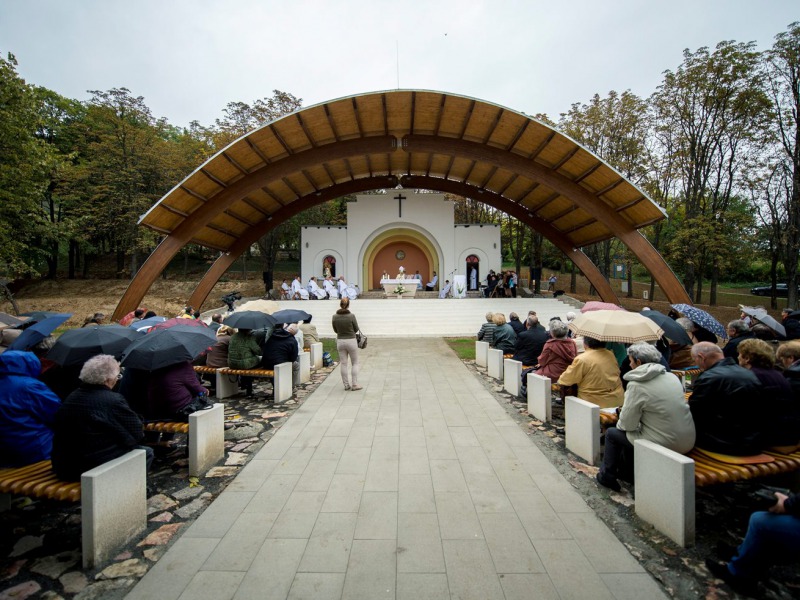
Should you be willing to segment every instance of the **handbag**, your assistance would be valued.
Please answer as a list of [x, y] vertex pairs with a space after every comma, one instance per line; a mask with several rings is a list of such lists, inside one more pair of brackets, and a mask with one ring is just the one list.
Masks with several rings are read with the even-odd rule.
[[359, 349], [363, 349], [367, 347], [368, 337], [359, 330], [356, 334], [357, 345]]
[[194, 397], [191, 402], [179, 410], [177, 414], [183, 421], [188, 421], [189, 415], [202, 410], [212, 409], [213, 404], [206, 395], [199, 395]]

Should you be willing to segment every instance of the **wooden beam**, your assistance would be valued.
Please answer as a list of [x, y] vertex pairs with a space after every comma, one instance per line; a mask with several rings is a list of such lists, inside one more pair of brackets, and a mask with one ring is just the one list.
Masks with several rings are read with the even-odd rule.
[[567, 177], [534, 161], [513, 153], [506, 152], [501, 149], [464, 140], [418, 135], [404, 137], [403, 150], [410, 152], [434, 152], [453, 155], [498, 166], [539, 182], [569, 199], [591, 216], [602, 223], [620, 239], [631, 250], [654, 277], [671, 303], [692, 303], [688, 294], [667, 264], [646, 238], [623, 216], [582, 186], [573, 182]]
[[268, 165], [272, 162], [255, 144], [249, 136], [244, 139], [253, 152], [263, 161], [264, 165]]
[[205, 176], [211, 181], [223, 188], [227, 188], [229, 184], [227, 184], [203, 168], [200, 168], [199, 171], [201, 173]]
[[554, 171], [557, 171], [577, 153], [581, 148], [577, 145], [569, 152], [559, 161], [554, 165], [550, 168]]
[[290, 156], [294, 154], [294, 153], [283, 139], [273, 124], [267, 126], [269, 130], [277, 140], [283, 148], [286, 154]]
[[336, 142], [342, 141], [336, 127], [336, 125], [330, 113], [328, 104], [323, 105], [325, 115], [333, 134]]
[[215, 195], [213, 202], [206, 202], [181, 223], [156, 249], [144, 263], [135, 276], [121, 299], [114, 313], [116, 319], [136, 308], [153, 283], [170, 261], [195, 234], [212, 221], [214, 217], [251, 192], [264, 188], [272, 182], [318, 164], [351, 156], [362, 156], [369, 153], [389, 152], [397, 146], [394, 136], [376, 136], [362, 139], [355, 139], [324, 145], [289, 156], [262, 167], [237, 181]]
[[504, 113], [504, 109], [500, 107], [489, 129], [489, 133], [485, 137], [483, 141], [484, 144], [488, 144], [489, 141], [495, 132]]
[[532, 153], [528, 155], [528, 159], [535, 160], [538, 156], [545, 148], [556, 135], [556, 131], [551, 131], [550, 133], [539, 145]]
[[598, 161], [597, 163], [588, 169], [583, 173], [573, 180], [576, 184], [582, 181], [587, 177], [596, 171], [599, 167], [603, 165], [603, 161]]
[[530, 119], [526, 119], [522, 127], [520, 127], [510, 143], [506, 146], [505, 151], [512, 151], [514, 147], [522, 136], [523, 136], [528, 127], [531, 122]]
[[249, 174], [249, 171], [246, 169], [234, 159], [223, 150], [222, 156], [242, 174], [245, 175]]
[[294, 113], [301, 128], [307, 138], [310, 145], [313, 148], [318, 147], [312, 135], [306, 126], [303, 120], [300, 112], [296, 112], [298, 113]]
[[436, 124], [434, 130], [434, 135], [438, 136], [440, 131], [441, 124], [444, 113], [444, 108], [446, 103], [447, 95], [445, 94], [441, 94], [440, 106], [438, 110]]
[[463, 126], [458, 136], [458, 139], [463, 139], [471, 118], [476, 103], [473, 99], [470, 104], [467, 114], [465, 118]]

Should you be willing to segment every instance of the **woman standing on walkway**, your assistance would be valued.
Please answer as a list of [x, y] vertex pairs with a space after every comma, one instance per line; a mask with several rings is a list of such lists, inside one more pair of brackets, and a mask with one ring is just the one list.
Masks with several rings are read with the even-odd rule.
[[[340, 309], [332, 316], [332, 327], [337, 336], [337, 350], [339, 354], [341, 366], [341, 375], [345, 390], [351, 390], [355, 391], [363, 389], [358, 383], [358, 348], [356, 338], [359, 327], [355, 315], [349, 311], [350, 299], [344, 296], [340, 301]], [[348, 358], [350, 363], [350, 374], [348, 377]]]

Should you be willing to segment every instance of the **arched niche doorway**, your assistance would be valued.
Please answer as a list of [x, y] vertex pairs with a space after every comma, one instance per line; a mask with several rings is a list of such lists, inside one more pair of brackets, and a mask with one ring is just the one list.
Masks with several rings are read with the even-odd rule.
[[335, 278], [337, 276], [336, 271], [336, 257], [329, 254], [323, 258], [322, 263], [322, 272], [324, 277], [327, 277], [329, 275]]
[[474, 254], [470, 254], [466, 259], [467, 290], [472, 291], [477, 291], [479, 288], [481, 279], [480, 276], [480, 268], [479, 270], [480, 261], [479, 257]]
[[[419, 270], [423, 283], [430, 280], [434, 272], [439, 270], [440, 263], [443, 259], [441, 249], [429, 233], [415, 226], [399, 227], [389, 225], [385, 229], [376, 231], [374, 235], [366, 241], [359, 254], [359, 259], [362, 265], [361, 280], [362, 289], [380, 289], [379, 281], [384, 269], [375, 266], [376, 257], [387, 255], [386, 260], [391, 260], [392, 255], [395, 259], [387, 265], [387, 271], [393, 278], [398, 272], [399, 266], [403, 265], [407, 277], [413, 277], [415, 271]], [[420, 251], [424, 258], [417, 258], [419, 266], [413, 266], [408, 262], [412, 256], [416, 256], [416, 250]], [[393, 253], [391, 249], [384, 252], [384, 248], [397, 245]], [[403, 252], [405, 256], [402, 260], [398, 259], [398, 251]], [[408, 252], [410, 248], [415, 249], [410, 256]]]

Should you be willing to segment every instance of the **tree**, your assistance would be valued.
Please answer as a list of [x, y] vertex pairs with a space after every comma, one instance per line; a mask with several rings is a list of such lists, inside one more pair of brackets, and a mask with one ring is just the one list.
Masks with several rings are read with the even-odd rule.
[[786, 225], [781, 243], [785, 270], [788, 281], [788, 306], [797, 306], [798, 301], [797, 288], [800, 281], [798, 274], [798, 256], [800, 252], [800, 22], [793, 22], [787, 30], [777, 35], [773, 48], [766, 52], [766, 69], [768, 93], [773, 107], [774, 127], [770, 129], [774, 132], [773, 143], [776, 148], [776, 167], [784, 184], [775, 188], [786, 208]]
[[302, 106], [302, 100], [289, 93], [278, 90], [273, 90], [273, 96], [256, 100], [252, 105], [242, 102], [230, 102], [223, 111], [224, 115], [222, 119], [216, 119], [215, 126], [214, 141], [217, 148], [221, 149], [236, 139], [264, 125], [296, 110]]
[[759, 57], [752, 43], [737, 43], [726, 41], [718, 44], [712, 53], [707, 47], [691, 52], [685, 49], [683, 64], [674, 72], [666, 71], [663, 82], [651, 98], [658, 134], [664, 144], [663, 151], [672, 153], [668, 159], [674, 166], [684, 213], [686, 234], [673, 242], [685, 245], [684, 284], [688, 294], [700, 300], [702, 291], [702, 276], [706, 270], [711, 278], [711, 303], [715, 303], [717, 282], [721, 268], [718, 253], [712, 251], [706, 237], [691, 234], [692, 230], [714, 232], [723, 230], [728, 208], [752, 145], [759, 145], [769, 108], [767, 99], [760, 86], [758, 65]]

